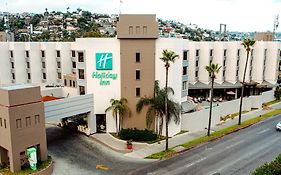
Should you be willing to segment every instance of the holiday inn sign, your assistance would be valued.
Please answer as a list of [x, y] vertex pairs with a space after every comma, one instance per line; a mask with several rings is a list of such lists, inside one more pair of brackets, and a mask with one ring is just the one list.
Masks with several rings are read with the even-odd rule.
[[110, 85], [110, 81], [112, 80], [116, 80], [118, 75], [115, 73], [101, 71], [104, 70], [112, 70], [113, 68], [112, 63], [113, 65], [113, 57], [112, 53], [96, 53], [96, 71], [92, 73], [92, 78], [97, 79], [99, 79], [99, 83], [101, 86], [105, 86]]

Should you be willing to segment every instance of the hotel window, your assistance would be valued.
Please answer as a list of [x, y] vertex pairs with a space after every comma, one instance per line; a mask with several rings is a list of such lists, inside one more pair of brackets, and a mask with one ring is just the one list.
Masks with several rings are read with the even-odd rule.
[[140, 80], [140, 70], [136, 70], [136, 80]]
[[200, 66], [199, 65], [199, 60], [196, 60], [196, 67]]
[[73, 83], [73, 87], [76, 87], [76, 84], [74, 80]]
[[226, 59], [224, 59], [223, 64], [223, 66], [226, 66]]
[[84, 62], [84, 56], [83, 52], [78, 52], [78, 62]]
[[129, 34], [133, 34], [133, 26], [129, 26]]
[[268, 56], [267, 55], [267, 49], [264, 49], [264, 57]]
[[183, 67], [183, 75], [187, 75], [187, 67], [185, 67], [187, 66]]
[[27, 68], [30, 68], [30, 62], [26, 62], [27, 64]]
[[61, 79], [62, 77], [60, 72], [58, 72], [57, 75], [58, 79]]
[[209, 63], [209, 65], [213, 63], [211, 62], [214, 60], [210, 60]]
[[46, 79], [46, 73], [41, 74], [43, 75], [43, 79]]
[[71, 88], [72, 84], [72, 80], [69, 80], [70, 86]]
[[4, 128], [7, 128], [6, 119], [2, 120], [4, 121]]
[[140, 97], [141, 94], [139, 86], [137, 89], [136, 87], [136, 97]]
[[28, 75], [28, 80], [32, 79], [31, 78], [31, 74], [30, 73], [26, 74]]
[[61, 62], [57, 62], [57, 67], [60, 68], [61, 68]]
[[36, 115], [34, 116], [35, 120], [35, 124], [41, 123], [40, 122], [40, 116], [38, 115]]
[[187, 81], [183, 81], [182, 84], [182, 90], [186, 90], [187, 88]]
[[198, 75], [198, 71], [195, 71], [195, 76], [197, 79]]
[[11, 62], [11, 67], [14, 68], [14, 62]]
[[238, 49], [237, 51], [237, 55], [239, 58], [240, 54], [240, 49]]
[[12, 73], [12, 79], [15, 80], [15, 75], [16, 74]]
[[188, 55], [188, 51], [183, 51], [183, 60], [187, 60]]
[[46, 66], [45, 62], [42, 62], [42, 68], [46, 68]]
[[56, 52], [56, 56], [59, 57], [60, 57], [60, 51], [58, 49]]
[[223, 54], [225, 58], [227, 55], [227, 51], [228, 50], [224, 49], [224, 53]]
[[196, 57], [200, 56], [199, 55], [199, 49], [197, 49], [196, 52]]
[[44, 58], [45, 56], [45, 51], [43, 50], [41, 50], [41, 57]]
[[136, 34], [140, 34], [140, 26], [136, 26]]
[[239, 58], [237, 61], [237, 68], [239, 65]]
[[31, 125], [31, 117], [26, 117], [26, 127], [32, 126]]
[[16, 119], [16, 128], [22, 128], [22, 126], [21, 119]]
[[80, 95], [85, 95], [85, 87], [83, 86], [79, 86], [79, 89]]
[[75, 57], [76, 56], [75, 51], [71, 51], [72, 58], [73, 57]]
[[1, 117], [0, 119], [0, 127], [2, 127], [3, 126], [2, 119]]
[[10, 58], [13, 58], [13, 52], [14, 51], [10, 50]]
[[213, 55], [213, 49], [211, 49], [210, 52], [210, 57], [214, 56]]
[[236, 76], [238, 76], [239, 70], [237, 68], [236, 72]]
[[68, 80], [64, 79], [64, 85], [67, 86], [67, 81]]
[[136, 62], [139, 63], [140, 61], [140, 53], [138, 51], [136, 54]]
[[225, 77], [225, 69], [223, 72], [223, 77]]
[[147, 26], [143, 26], [143, 34], [147, 34]]
[[26, 58], [29, 58], [29, 51], [25, 51], [25, 54]]
[[84, 69], [78, 69], [79, 75], [79, 79], [84, 79]]
[[76, 68], [76, 62], [74, 60], [72, 63], [72, 67], [75, 68]]

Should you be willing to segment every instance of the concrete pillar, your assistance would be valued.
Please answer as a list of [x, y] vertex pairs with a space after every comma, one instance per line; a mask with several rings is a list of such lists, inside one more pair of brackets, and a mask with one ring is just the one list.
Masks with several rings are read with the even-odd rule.
[[20, 152], [12, 151], [14, 152], [10, 151], [9, 151], [10, 167], [10, 171], [14, 173], [15, 172], [17, 172], [21, 170], [20, 154]]
[[46, 161], [48, 159], [47, 152], [47, 145], [45, 144], [40, 144], [39, 147], [41, 161]]
[[7, 163], [8, 161], [8, 154], [7, 150], [3, 148], [0, 146], [0, 164], [3, 163]]
[[87, 118], [88, 128], [90, 129], [90, 133], [88, 134], [92, 134], [97, 132], [96, 119], [96, 115], [92, 112], [91, 112], [87, 114]]

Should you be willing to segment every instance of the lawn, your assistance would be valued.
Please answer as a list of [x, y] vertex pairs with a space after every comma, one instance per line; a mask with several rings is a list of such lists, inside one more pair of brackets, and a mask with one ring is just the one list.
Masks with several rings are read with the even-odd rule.
[[[186, 149], [190, 149], [202, 143], [214, 140], [241, 129], [249, 126], [269, 117], [274, 116], [281, 113], [281, 109], [277, 109], [275, 110], [262, 115], [256, 117], [245, 121], [240, 124], [242, 125], [234, 125], [218, 131], [214, 132], [209, 136], [204, 136], [185, 143], [179, 146], [182, 146], [186, 148]], [[167, 151], [162, 151], [151, 155], [145, 158], [152, 159], [164, 159], [170, 157], [172, 156], [170, 155], [176, 155], [177, 153], [172, 148]]]

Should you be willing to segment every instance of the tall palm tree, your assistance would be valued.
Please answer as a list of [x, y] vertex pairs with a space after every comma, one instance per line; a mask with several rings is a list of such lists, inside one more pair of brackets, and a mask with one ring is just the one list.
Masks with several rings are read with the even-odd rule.
[[211, 79], [211, 85], [210, 100], [210, 108], [209, 117], [208, 130], [207, 135], [210, 136], [211, 119], [212, 113], [212, 109], [213, 95], [213, 91], [214, 79], [216, 78], [216, 74], [218, 73], [221, 68], [222, 67], [217, 64], [213, 64], [214, 63], [210, 64], [211, 65], [205, 67], [205, 68], [208, 72]]
[[170, 66], [170, 62], [174, 63], [179, 56], [173, 51], [165, 49], [162, 53], [162, 57], [160, 59], [165, 63], [166, 73], [165, 92], [166, 90], [165, 97], [165, 108], [166, 126], [166, 152], [168, 149], [168, 99], [167, 101], [168, 97], [168, 71]]
[[[142, 97], [138, 102], [136, 106], [137, 110], [137, 112], [140, 112], [144, 106], [149, 106], [146, 115], [146, 119], [147, 127], [149, 128], [153, 122], [154, 121], [156, 121], [157, 127], [156, 125], [156, 129], [160, 128], [157, 132], [159, 138], [162, 134], [163, 124], [163, 117], [165, 114], [165, 99], [166, 93], [165, 89], [160, 89], [158, 83], [158, 81], [156, 81], [155, 86], [155, 92], [154, 96], [149, 98], [145, 97]], [[172, 118], [173, 116], [176, 123], [179, 123], [180, 119], [179, 115], [180, 111], [180, 105], [170, 99], [168, 99], [168, 124]], [[174, 92], [172, 88], [168, 87], [168, 93], [174, 94]], [[158, 128], [158, 122], [160, 123]]]
[[[128, 116], [130, 117], [131, 115], [131, 111], [128, 106], [127, 103], [127, 99], [122, 97], [120, 100], [116, 99], [112, 99], [110, 100], [111, 106], [110, 106], [104, 111], [107, 112], [111, 110], [112, 110], [113, 117], [115, 118], [116, 126], [116, 132], [118, 136], [122, 127], [123, 117]], [[119, 126], [118, 123], [118, 115], [119, 117]]]
[[242, 87], [240, 100], [239, 115], [238, 125], [241, 125], [241, 116], [242, 106], [244, 93], [245, 83], [245, 79], [247, 68], [248, 61], [250, 52], [252, 48], [255, 43], [255, 41], [251, 39], [248, 38], [246, 39], [241, 43], [246, 50], [247, 55], [246, 60], [246, 61], [243, 74]]

